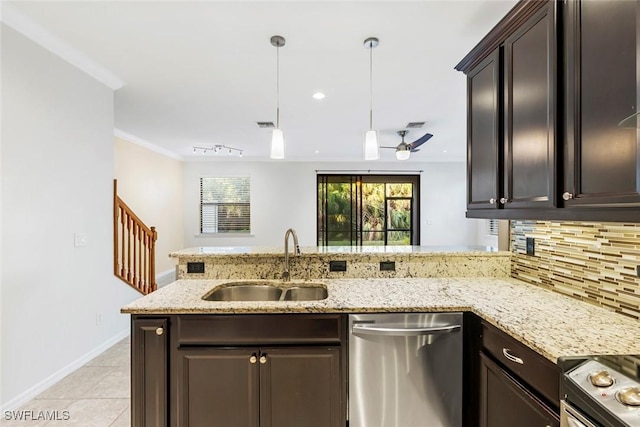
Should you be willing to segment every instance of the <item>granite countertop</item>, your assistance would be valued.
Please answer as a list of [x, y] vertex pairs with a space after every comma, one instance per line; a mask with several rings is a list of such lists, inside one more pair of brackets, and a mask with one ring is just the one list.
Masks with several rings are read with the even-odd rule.
[[[433, 256], [463, 256], [474, 255], [507, 256], [512, 254], [508, 251], [499, 251], [492, 247], [484, 246], [304, 246], [300, 248], [302, 256], [318, 257], [324, 255], [338, 254], [345, 255], [372, 255], [399, 256], [410, 255]], [[221, 247], [197, 247], [184, 249], [170, 253], [169, 256], [174, 258], [187, 257], [207, 257], [232, 256], [251, 257], [274, 256], [284, 256], [283, 246], [278, 247], [274, 246], [234, 247]], [[293, 246], [290, 246], [289, 252], [293, 253]]]
[[157, 315], [170, 314], [294, 313], [419, 312], [452, 311], [471, 311], [555, 363], [559, 357], [595, 354], [640, 354], [640, 321], [512, 279], [486, 278], [413, 278], [409, 279], [318, 279], [327, 286], [329, 297], [321, 301], [289, 302], [221, 302], [205, 301], [200, 298], [214, 287], [235, 280], [179, 280], [122, 308], [122, 313]]

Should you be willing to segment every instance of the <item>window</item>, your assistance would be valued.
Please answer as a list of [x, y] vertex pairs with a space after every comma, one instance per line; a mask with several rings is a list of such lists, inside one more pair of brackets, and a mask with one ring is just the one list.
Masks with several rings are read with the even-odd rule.
[[250, 177], [212, 177], [210, 178], [200, 178], [200, 233], [250, 233]]
[[490, 236], [498, 236], [498, 220], [496, 219], [487, 219], [486, 222], [486, 234]]
[[419, 244], [419, 175], [317, 175], [317, 245], [322, 246], [385, 245], [410, 245]]

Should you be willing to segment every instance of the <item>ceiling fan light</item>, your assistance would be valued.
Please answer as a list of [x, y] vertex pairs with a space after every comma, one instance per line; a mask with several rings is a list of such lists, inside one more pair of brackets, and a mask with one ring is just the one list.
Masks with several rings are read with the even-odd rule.
[[406, 149], [402, 150], [397, 150], [396, 153], [396, 158], [399, 160], [408, 160], [410, 157], [410, 150]]
[[373, 130], [370, 130], [365, 132], [364, 152], [365, 156], [365, 160], [376, 160], [380, 158], [379, 152], [379, 148], [377, 140], [377, 131]]
[[284, 149], [284, 139], [283, 132], [281, 129], [277, 128], [273, 130], [272, 136], [270, 158], [273, 159], [284, 159], [285, 150]]

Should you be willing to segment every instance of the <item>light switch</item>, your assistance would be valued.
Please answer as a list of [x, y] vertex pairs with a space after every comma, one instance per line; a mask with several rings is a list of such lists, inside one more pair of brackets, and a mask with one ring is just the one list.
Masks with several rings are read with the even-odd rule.
[[87, 246], [88, 240], [87, 233], [83, 232], [81, 233], [74, 233], [74, 246], [77, 247], [82, 247]]

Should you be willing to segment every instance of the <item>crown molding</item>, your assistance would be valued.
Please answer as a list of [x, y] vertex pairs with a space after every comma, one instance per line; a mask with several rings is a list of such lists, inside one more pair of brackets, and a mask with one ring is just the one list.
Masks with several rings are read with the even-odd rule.
[[36, 43], [89, 75], [113, 90], [118, 90], [126, 84], [109, 70], [95, 61], [85, 54], [70, 45], [28, 17], [18, 11], [6, 1], [2, 1], [0, 12], [0, 20], [10, 27]]
[[172, 151], [165, 149], [145, 140], [114, 127], [114, 136], [122, 139], [147, 149], [163, 155], [177, 160], [184, 161], [182, 157]]

